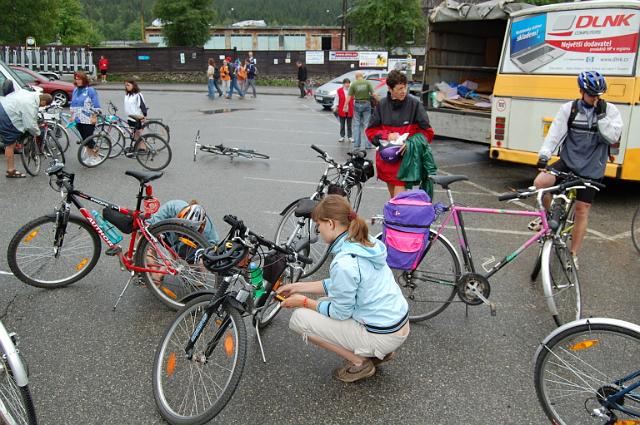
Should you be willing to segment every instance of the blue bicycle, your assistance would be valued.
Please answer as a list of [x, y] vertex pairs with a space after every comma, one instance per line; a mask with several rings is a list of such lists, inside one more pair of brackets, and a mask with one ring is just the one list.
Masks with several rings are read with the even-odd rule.
[[546, 337], [536, 352], [534, 377], [537, 396], [547, 416], [553, 424], [562, 425], [585, 424], [622, 425], [640, 424], [640, 326], [625, 321], [603, 318], [593, 318], [573, 321], [559, 328]]

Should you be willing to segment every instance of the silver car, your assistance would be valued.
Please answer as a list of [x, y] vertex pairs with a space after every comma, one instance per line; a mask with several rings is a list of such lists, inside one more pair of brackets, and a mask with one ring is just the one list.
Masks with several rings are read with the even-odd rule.
[[[352, 71], [342, 75], [323, 85], [318, 88], [315, 93], [315, 100], [322, 105], [324, 109], [331, 109], [338, 88], [342, 87], [344, 78], [349, 78], [353, 83], [355, 80], [355, 73], [359, 71]], [[380, 95], [381, 86], [384, 86], [383, 92], [386, 93], [386, 78], [389, 73], [385, 70], [359, 70], [364, 73], [364, 78], [371, 81], [373, 83], [376, 94]]]

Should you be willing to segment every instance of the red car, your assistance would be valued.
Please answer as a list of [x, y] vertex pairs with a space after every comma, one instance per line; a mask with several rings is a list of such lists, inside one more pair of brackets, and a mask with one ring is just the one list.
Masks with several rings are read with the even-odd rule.
[[67, 105], [71, 99], [73, 91], [75, 87], [73, 84], [67, 82], [56, 80], [51, 80], [43, 76], [38, 73], [27, 68], [16, 66], [10, 66], [27, 85], [34, 87], [41, 87], [44, 93], [52, 94], [54, 101], [58, 101], [63, 105]]

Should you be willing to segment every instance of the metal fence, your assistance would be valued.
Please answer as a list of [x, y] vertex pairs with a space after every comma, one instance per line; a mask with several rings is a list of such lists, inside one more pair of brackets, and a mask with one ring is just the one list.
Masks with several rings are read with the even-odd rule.
[[0, 49], [0, 56], [6, 64], [26, 67], [36, 71], [54, 71], [62, 74], [67, 73], [72, 73], [76, 71], [81, 70], [91, 74], [95, 73], [95, 65], [93, 62], [93, 55], [92, 51], [81, 47], [65, 47], [29, 48], [22, 46], [2, 46]]

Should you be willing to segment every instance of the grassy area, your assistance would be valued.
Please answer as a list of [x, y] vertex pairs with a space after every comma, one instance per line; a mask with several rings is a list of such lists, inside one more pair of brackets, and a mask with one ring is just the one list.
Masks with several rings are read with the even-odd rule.
[[[125, 74], [112, 73], [107, 76], [110, 82], [123, 81], [126, 79], [133, 78], [141, 83], [187, 84], [207, 84], [206, 76], [201, 73], [139, 73], [135, 74], [131, 73]], [[261, 77], [259, 76], [256, 80], [256, 86], [289, 87], [296, 87], [297, 85], [295, 78], [275, 77], [269, 76]]]

